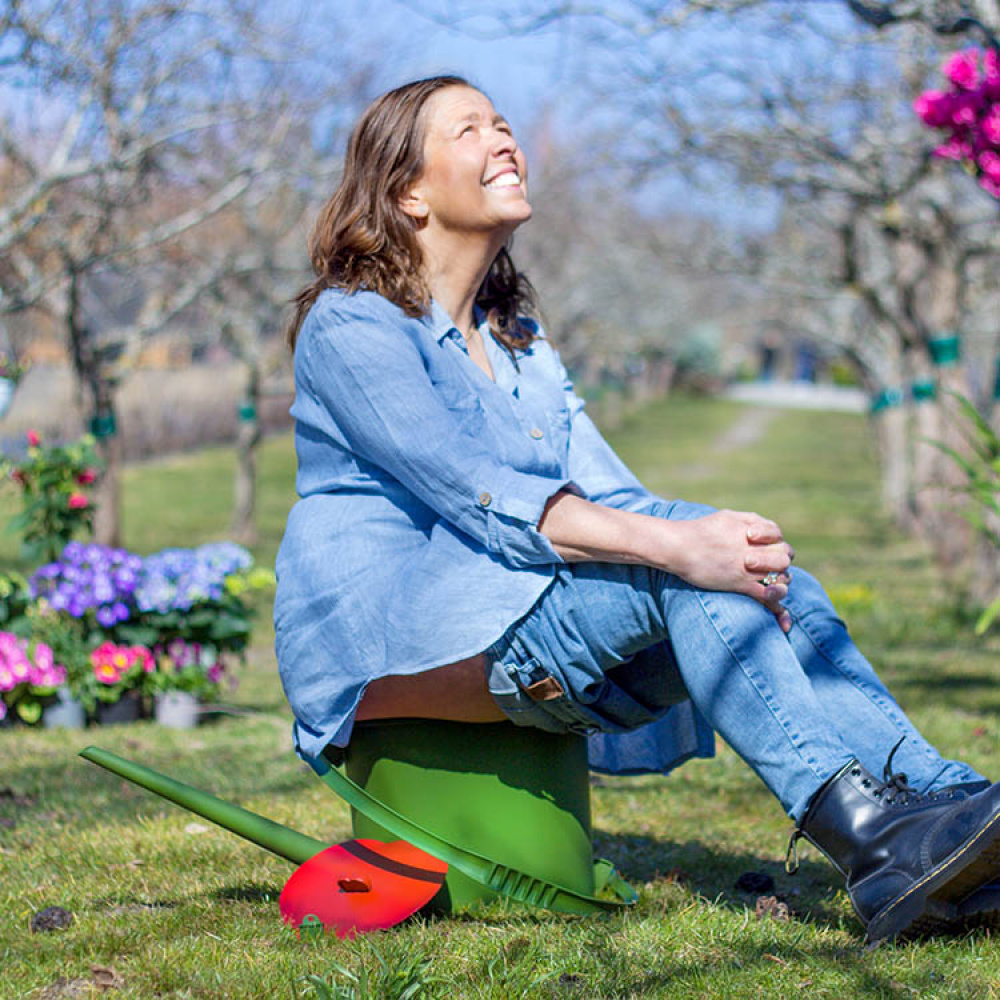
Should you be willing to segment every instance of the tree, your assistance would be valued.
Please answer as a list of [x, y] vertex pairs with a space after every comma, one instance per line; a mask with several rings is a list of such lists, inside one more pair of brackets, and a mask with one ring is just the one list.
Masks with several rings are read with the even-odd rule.
[[[203, 322], [207, 294], [217, 306], [235, 286], [232, 268], [247, 270], [247, 238], [262, 238], [261, 230], [237, 232], [231, 220], [258, 205], [268, 192], [303, 179], [288, 173], [293, 156], [313, 163], [317, 145], [309, 131], [321, 103], [334, 132], [342, 93], [356, 94], [367, 78], [341, 46], [341, 64], [306, 83], [296, 75], [309, 53], [239, 0], [199, 0], [195, 4], [164, 0], [84, 0], [69, 7], [54, 0], [1, 0], [0, 22], [5, 29], [0, 58], [0, 90], [6, 105], [0, 125], [0, 260], [0, 313], [47, 315], [65, 334], [80, 393], [106, 467], [97, 495], [96, 537], [115, 544], [120, 535], [116, 386], [146, 337], [170, 324]], [[260, 324], [260, 317], [244, 317], [243, 325]], [[255, 247], [258, 262], [270, 251]], [[224, 244], [235, 238], [240, 252]]]

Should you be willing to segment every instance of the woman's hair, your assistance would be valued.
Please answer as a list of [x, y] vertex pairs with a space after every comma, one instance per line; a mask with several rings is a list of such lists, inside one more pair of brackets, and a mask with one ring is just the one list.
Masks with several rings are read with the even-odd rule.
[[[423, 172], [424, 119], [423, 108], [433, 94], [448, 87], [472, 85], [458, 76], [437, 76], [406, 84], [381, 96], [368, 107], [351, 133], [341, 182], [320, 213], [309, 238], [310, 259], [316, 277], [293, 298], [295, 309], [287, 334], [292, 348], [306, 314], [324, 289], [335, 286], [353, 292], [366, 288], [389, 299], [411, 316], [427, 315], [431, 294], [422, 276], [423, 255], [416, 236], [420, 224], [400, 208], [399, 201]], [[527, 346], [535, 336], [533, 327], [521, 322], [518, 317], [534, 308], [534, 291], [525, 277], [517, 272], [506, 246], [496, 256], [476, 296], [476, 304], [487, 313], [493, 333], [511, 350]]]

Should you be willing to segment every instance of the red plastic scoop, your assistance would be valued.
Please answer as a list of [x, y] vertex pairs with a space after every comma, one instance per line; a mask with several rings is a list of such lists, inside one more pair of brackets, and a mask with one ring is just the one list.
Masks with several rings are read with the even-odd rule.
[[311, 858], [299, 867], [287, 882], [279, 899], [279, 908], [284, 921], [301, 931], [332, 930], [341, 938], [393, 926], [414, 913], [437, 893], [446, 878], [447, 864], [404, 841], [382, 842], [363, 838], [332, 846]]

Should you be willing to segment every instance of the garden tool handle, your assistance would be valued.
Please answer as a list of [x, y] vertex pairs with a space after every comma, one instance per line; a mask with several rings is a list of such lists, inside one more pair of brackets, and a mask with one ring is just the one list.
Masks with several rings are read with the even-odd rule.
[[447, 863], [465, 875], [499, 893], [526, 904], [545, 907], [557, 912], [579, 914], [613, 911], [632, 905], [637, 901], [637, 895], [607, 861], [595, 864], [595, 878], [599, 887], [606, 888], [616, 895], [618, 899], [606, 899], [580, 893], [506, 866], [453, 844], [402, 815], [378, 799], [336, 768], [331, 768], [322, 777], [348, 804], [393, 834]]

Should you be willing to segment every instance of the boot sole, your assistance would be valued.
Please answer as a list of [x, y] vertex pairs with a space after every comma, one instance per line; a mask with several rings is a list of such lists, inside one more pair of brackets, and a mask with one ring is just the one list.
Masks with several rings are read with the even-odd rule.
[[[1000, 873], [1000, 811], [965, 844], [951, 856], [912, 885], [908, 890], [877, 913], [868, 923], [866, 941], [868, 948], [875, 947], [884, 940], [901, 935], [907, 938], [926, 936], [954, 930], [962, 921], [958, 904]], [[988, 926], [1000, 925], [1000, 914], [985, 913], [971, 919], [996, 921]]]

